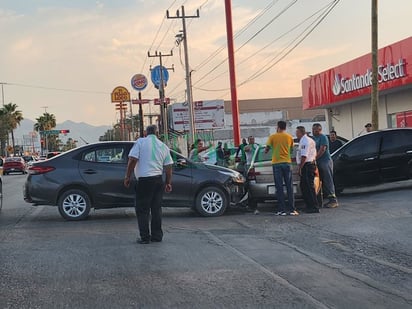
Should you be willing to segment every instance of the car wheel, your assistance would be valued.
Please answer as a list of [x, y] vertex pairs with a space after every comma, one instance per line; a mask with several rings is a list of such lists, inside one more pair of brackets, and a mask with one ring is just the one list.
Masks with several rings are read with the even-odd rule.
[[60, 197], [58, 203], [58, 208], [61, 215], [64, 219], [71, 221], [83, 220], [87, 217], [90, 211], [91, 207], [91, 202], [89, 196], [85, 192], [81, 190], [73, 189], [74, 190], [69, 190], [63, 193]]
[[207, 217], [219, 216], [223, 214], [226, 209], [228, 205], [228, 199], [226, 195], [223, 190], [219, 188], [214, 186], [210, 186], [203, 189], [199, 192], [196, 198], [195, 204], [196, 208], [200, 215]]

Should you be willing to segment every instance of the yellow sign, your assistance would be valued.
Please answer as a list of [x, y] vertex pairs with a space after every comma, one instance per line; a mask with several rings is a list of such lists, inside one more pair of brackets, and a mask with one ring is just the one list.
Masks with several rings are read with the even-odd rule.
[[112, 103], [123, 102], [129, 102], [130, 100], [130, 94], [128, 90], [124, 87], [123, 86], [119, 86], [115, 88], [111, 94], [111, 99]]

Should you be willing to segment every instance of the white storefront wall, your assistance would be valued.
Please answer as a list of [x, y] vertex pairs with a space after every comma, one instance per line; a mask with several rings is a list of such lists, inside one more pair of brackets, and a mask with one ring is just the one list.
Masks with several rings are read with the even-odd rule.
[[[365, 132], [364, 124], [371, 122], [371, 108], [370, 97], [363, 98], [364, 99], [350, 103], [348, 103], [329, 108], [325, 111], [327, 115], [329, 129], [335, 129], [339, 135], [349, 139], [353, 138]], [[391, 119], [391, 115], [397, 113], [412, 110], [412, 89], [408, 89], [379, 96], [379, 129], [383, 129], [392, 127], [396, 127], [396, 123], [392, 123]]]

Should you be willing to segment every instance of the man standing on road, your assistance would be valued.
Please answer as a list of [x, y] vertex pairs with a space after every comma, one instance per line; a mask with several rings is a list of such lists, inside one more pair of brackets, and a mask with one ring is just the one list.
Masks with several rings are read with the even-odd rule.
[[[255, 141], [255, 140], [254, 136], [249, 136], [248, 139], [248, 144], [243, 148], [245, 155], [246, 159], [246, 163], [244, 166], [244, 176], [247, 177], [248, 170], [251, 164], [253, 156], [256, 150], [259, 146]], [[249, 212], [254, 212], [255, 216], [256, 215], [260, 214], [257, 208], [257, 203], [256, 203], [252, 205], [248, 205], [247, 210], [251, 211]]]
[[330, 131], [330, 139], [329, 150], [330, 154], [331, 154], [341, 147], [344, 144], [339, 140], [337, 138], [337, 134], [335, 130], [331, 130], [333, 131]]
[[313, 138], [316, 144], [317, 155], [316, 159], [323, 187], [324, 192], [329, 200], [323, 207], [329, 208], [333, 208], [338, 207], [338, 202], [335, 193], [335, 189], [333, 177], [333, 162], [329, 150], [329, 143], [327, 138], [322, 132], [322, 127], [320, 123], [315, 123], [312, 127]]
[[[130, 187], [130, 182], [131, 174], [134, 169], [136, 180], [137, 178], [135, 207], [140, 234], [139, 244], [147, 244], [151, 242], [161, 242], [163, 237], [161, 211], [161, 204], [164, 191], [168, 193], [172, 191], [171, 179], [172, 177], [172, 167], [173, 161], [171, 157], [169, 148], [155, 136], [157, 128], [154, 124], [147, 128], [147, 137], [140, 138], [136, 141], [129, 154], [129, 159], [124, 182], [125, 187]], [[166, 170], [166, 182], [164, 185], [162, 176], [164, 167]], [[151, 216], [150, 232], [149, 229], [149, 216]]]
[[306, 135], [305, 127], [299, 125], [296, 130], [296, 136], [299, 141], [299, 148], [296, 157], [296, 161], [299, 168], [300, 181], [300, 185], [302, 193], [306, 206], [306, 213], [319, 213], [318, 205], [314, 183], [315, 174], [316, 170], [316, 145], [313, 139], [312, 139]]
[[[272, 149], [272, 163], [277, 199], [279, 204], [279, 208], [276, 214], [284, 216], [289, 215], [297, 216], [300, 213], [296, 212], [294, 199], [291, 160], [291, 154], [293, 150], [293, 138], [290, 134], [286, 133], [286, 121], [279, 121], [277, 124], [277, 133], [270, 135], [266, 143], [265, 153]], [[285, 183], [288, 197], [288, 207], [286, 207], [283, 187], [283, 183]]]

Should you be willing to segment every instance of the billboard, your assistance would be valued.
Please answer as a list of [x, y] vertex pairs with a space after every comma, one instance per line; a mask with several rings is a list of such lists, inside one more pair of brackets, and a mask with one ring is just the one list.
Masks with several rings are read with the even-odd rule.
[[[353, 100], [370, 95], [371, 91], [372, 75], [371, 54], [367, 54], [354, 60], [310, 77], [302, 81], [303, 109], [318, 108], [326, 108], [330, 105], [336, 103]], [[385, 47], [378, 51], [378, 74], [379, 90], [381, 91], [412, 84], [412, 37]]]
[[[209, 100], [207, 101], [200, 101], [194, 102], [194, 119], [196, 130], [209, 130], [214, 129], [223, 128], [225, 123], [224, 118], [225, 113], [224, 110], [224, 100]], [[189, 131], [189, 119], [188, 108], [187, 104], [181, 103], [176, 103], [171, 106], [172, 116], [172, 126], [174, 130], [181, 131]]]

